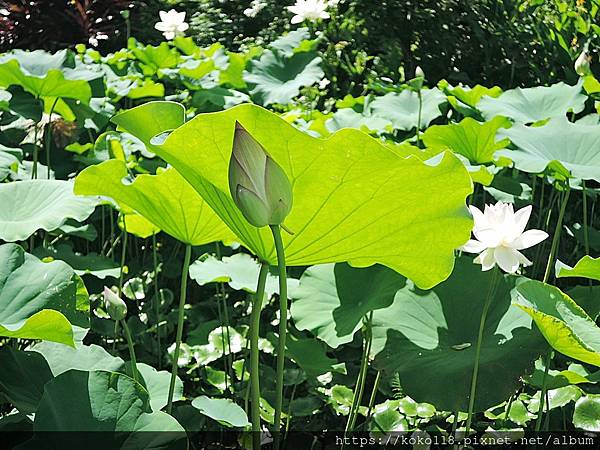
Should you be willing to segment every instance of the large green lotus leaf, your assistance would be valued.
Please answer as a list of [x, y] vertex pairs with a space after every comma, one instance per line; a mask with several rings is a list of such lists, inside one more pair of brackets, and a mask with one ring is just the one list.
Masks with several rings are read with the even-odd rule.
[[49, 98], [68, 98], [75, 99], [87, 104], [92, 96], [90, 84], [84, 79], [80, 79], [76, 71], [62, 69], [66, 56], [66, 50], [52, 54], [39, 50], [28, 52], [17, 50], [0, 57], [0, 87], [7, 87], [16, 84], [37, 97]]
[[[283, 236], [288, 266], [348, 261], [355, 266], [368, 266], [378, 262], [410, 277], [421, 287], [431, 287], [448, 276], [453, 266], [453, 249], [463, 244], [468, 238], [472, 224], [465, 207], [465, 198], [472, 190], [470, 178], [461, 162], [452, 154], [444, 153], [433, 163], [425, 163], [415, 157], [403, 158], [364, 133], [350, 129], [342, 130], [325, 139], [315, 138], [301, 132], [276, 115], [255, 105], [244, 104], [223, 112], [202, 114], [174, 131], [162, 144], [152, 147], [184, 176], [234, 232], [239, 240], [263, 260], [275, 265], [276, 259], [272, 236], [268, 228], [257, 229], [246, 221], [231, 198], [228, 182], [228, 166], [231, 154], [236, 119], [264, 146], [271, 156], [283, 169], [293, 185], [294, 205], [285, 223], [296, 234]], [[147, 117], [146, 107], [158, 114], [161, 105], [146, 104], [118, 116], [115, 121], [129, 132], [141, 126], [138, 120]]]
[[570, 277], [582, 277], [600, 281], [600, 258], [593, 258], [589, 256], [584, 256], [581, 260], [577, 262], [575, 266], [571, 267], [557, 260], [555, 271], [557, 278]]
[[487, 120], [499, 115], [507, 117], [516, 122], [525, 123], [530, 123], [557, 117], [564, 117], [569, 110], [579, 114], [583, 109], [587, 96], [582, 93], [582, 86], [581, 82], [573, 87], [561, 82], [548, 87], [517, 88], [506, 91], [497, 98], [486, 96], [480, 100], [477, 106]]
[[53, 180], [27, 180], [17, 182], [0, 184], [0, 239], [10, 242], [25, 240], [39, 229], [50, 231], [62, 226], [69, 218], [82, 221], [89, 217], [94, 210], [97, 201], [93, 198], [79, 197], [73, 194], [73, 184], [67, 181]]
[[300, 330], [308, 330], [334, 348], [352, 341], [354, 334], [362, 327], [362, 320], [370, 311], [379, 310], [391, 306], [397, 291], [405, 285], [406, 279], [396, 272], [383, 266], [377, 265], [362, 269], [353, 268], [346, 264], [327, 264], [309, 267], [302, 275], [299, 286], [293, 290], [293, 298], [291, 314], [296, 326]]
[[508, 137], [517, 148], [516, 150], [500, 150], [495, 154], [505, 156], [513, 161], [516, 168], [522, 171], [532, 173], [542, 173], [548, 166], [550, 169], [563, 173], [565, 168], [573, 177], [600, 181], [600, 128], [596, 125], [583, 125], [569, 122], [566, 118], [550, 120], [546, 125], [539, 127], [529, 127], [522, 125], [516, 125], [506, 130], [500, 130], [499, 137]]
[[[208, 283], [219, 282], [227, 282], [234, 290], [242, 290], [253, 293], [255, 292], [261, 264], [249, 255], [244, 253], [237, 253], [229, 257], [224, 257], [220, 260], [213, 256], [207, 254], [202, 256], [191, 265], [189, 270], [190, 276], [193, 279], [201, 286]], [[279, 284], [278, 277], [268, 272], [266, 281], [265, 292], [268, 298], [279, 292]], [[288, 278], [288, 296], [298, 284], [298, 279]]]
[[246, 427], [249, 423], [248, 418], [244, 410], [230, 399], [210, 398], [204, 395], [194, 399], [192, 402], [192, 406], [199, 410], [202, 414], [215, 420], [228, 427]]
[[19, 162], [22, 157], [22, 150], [19, 148], [10, 148], [0, 144], [0, 181], [2, 181], [10, 175], [17, 172]]
[[[163, 407], [167, 405], [171, 373], [166, 371], [158, 371], [154, 368], [144, 363], [137, 363], [137, 369], [143, 378], [143, 384], [149, 394], [150, 400], [150, 406], [153, 411], [160, 411]], [[178, 401], [183, 399], [183, 394], [184, 388], [182, 380], [177, 376], [175, 382], [173, 401]]]
[[27, 414], [35, 413], [37, 409], [39, 402], [42, 397], [45, 383], [52, 379], [52, 373], [47, 363], [42, 356], [34, 352], [19, 351], [8, 346], [0, 349], [0, 366], [3, 368], [0, 371], [0, 393], [13, 405], [22, 413]]
[[[375, 98], [369, 105], [369, 110], [374, 117], [380, 117], [391, 121], [394, 128], [401, 130], [410, 130], [417, 127], [418, 122], [419, 100], [417, 93], [407, 89], [399, 93], [389, 93], [383, 96]], [[437, 88], [422, 90], [422, 107], [420, 124], [420, 128], [424, 129], [428, 127], [430, 122], [441, 115], [440, 106], [447, 101], [446, 96]]]
[[287, 104], [300, 93], [300, 89], [305, 86], [309, 86], [322, 79], [324, 74], [321, 64], [322, 59], [312, 52], [296, 53], [289, 57], [277, 51], [266, 50], [259, 59], [249, 61], [244, 79], [249, 85], [251, 94], [254, 100], [260, 104], [267, 105], [276, 103]]
[[[47, 383], [34, 420], [34, 433], [40, 433], [36, 439], [46, 439], [48, 444], [62, 443], [58, 447], [64, 447], [66, 436], [65, 432], [78, 432], [68, 435], [69, 448], [109, 448], [143, 449], [148, 448], [186, 448], [185, 432], [175, 419], [165, 413], [151, 411], [148, 392], [138, 383], [124, 374], [105, 371], [85, 371], [71, 370], [58, 376]], [[138, 431], [169, 431], [158, 436], [154, 433], [134, 433]], [[85, 434], [95, 432], [93, 442]], [[48, 432], [54, 432], [58, 436], [51, 436]], [[161, 444], [155, 439], [162, 439]]]
[[557, 351], [576, 359], [600, 367], [600, 330], [592, 319], [568, 296], [555, 287], [536, 281], [528, 281], [517, 286], [513, 294], [515, 303], [532, 317], [541, 332], [551, 346]]
[[507, 138], [496, 142], [496, 133], [501, 128], [510, 127], [510, 122], [505, 118], [501, 117], [497, 117], [488, 122], [481, 123], [471, 118], [465, 118], [459, 123], [453, 123], [446, 125], [436, 125], [432, 126], [425, 131], [422, 138], [427, 147], [439, 149], [448, 149], [467, 158], [471, 163], [478, 164], [485, 164], [493, 161], [493, 156], [496, 151], [505, 148], [509, 142]]
[[85, 169], [76, 177], [74, 193], [81, 195], [99, 195], [108, 197], [133, 209], [161, 229], [182, 242], [194, 245], [200, 245], [220, 240], [231, 240], [234, 236], [211, 208], [183, 177], [174, 169], [168, 169], [157, 175], [139, 175], [133, 182], [126, 184], [122, 180], [128, 176], [126, 164], [122, 161], [114, 159]]
[[444, 89], [448, 95], [451, 95], [470, 107], [475, 108], [477, 104], [483, 96], [488, 96], [492, 98], [498, 97], [502, 92], [502, 88], [496, 86], [489, 88], [478, 84], [472, 87], [464, 86], [459, 86], [453, 87], [449, 85]]
[[377, 132], [392, 131], [393, 127], [391, 121], [385, 118], [380, 117], [368, 116], [355, 111], [353, 108], [342, 108], [335, 112], [332, 117], [326, 120], [325, 124], [327, 131], [332, 132], [345, 128], [356, 128], [366, 132]]
[[573, 424], [574, 426], [583, 430], [595, 432], [600, 432], [600, 395], [587, 395], [578, 399], [575, 405], [573, 416]]
[[34, 256], [24, 252], [23, 248], [15, 244], [5, 244], [0, 247], [0, 308], [0, 335], [3, 336], [54, 341], [74, 346], [73, 326], [89, 327], [89, 299], [81, 280], [65, 262], [57, 261], [46, 263], [42, 262]]
[[48, 364], [52, 374], [55, 377], [72, 369], [84, 371], [104, 370], [111, 371], [123, 371], [125, 363], [121, 358], [112, 356], [102, 347], [94, 344], [86, 345], [78, 342], [74, 348], [64, 346], [64, 345], [52, 342], [41, 342], [32, 347], [32, 351], [41, 354]]
[[[471, 379], [475, 358], [476, 346], [481, 315], [493, 276], [492, 272], [484, 272], [468, 258], [460, 258], [451, 277], [430, 291], [421, 291], [408, 284], [397, 293], [392, 305], [385, 309], [376, 310], [373, 319], [373, 350], [378, 353], [375, 360], [377, 367], [391, 373], [398, 371], [403, 392], [418, 402], [431, 403], [441, 410], [465, 412], [468, 408]], [[505, 400], [519, 388], [521, 377], [534, 370], [534, 362], [548, 346], [528, 315], [511, 305], [510, 291], [515, 282], [515, 277], [498, 277], [497, 285], [484, 328], [475, 404], [475, 411], [482, 411]]]

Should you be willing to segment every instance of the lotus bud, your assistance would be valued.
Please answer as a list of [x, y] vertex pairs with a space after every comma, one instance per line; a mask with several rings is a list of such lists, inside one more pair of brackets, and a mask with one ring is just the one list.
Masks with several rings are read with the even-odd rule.
[[415, 77], [420, 78], [425, 78], [425, 74], [423, 70], [420, 66], [417, 66], [415, 70]]
[[591, 73], [590, 66], [591, 57], [585, 49], [579, 56], [575, 62], [574, 67], [576, 73], [580, 76], [586, 76]]
[[116, 294], [112, 290], [105, 286], [103, 291], [104, 297], [105, 307], [109, 315], [113, 320], [117, 321], [122, 320], [126, 317], [127, 313], [127, 307], [125, 302]]
[[244, 129], [242, 125], [236, 122], [232, 153], [229, 168], [229, 186], [232, 197], [236, 205], [250, 224], [259, 228], [268, 225], [281, 225], [292, 208], [292, 189], [289, 180], [281, 167], [270, 157], [262, 146]]

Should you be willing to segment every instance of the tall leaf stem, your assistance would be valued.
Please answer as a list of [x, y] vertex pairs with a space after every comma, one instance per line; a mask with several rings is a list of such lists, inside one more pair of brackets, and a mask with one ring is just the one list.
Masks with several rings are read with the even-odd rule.
[[345, 430], [345, 435], [349, 432], [353, 431], [364, 391], [364, 387], [366, 382], [366, 378], [368, 371], [368, 362], [371, 349], [372, 339], [372, 323], [373, 311], [369, 315], [365, 320], [363, 346], [363, 352], [358, 376], [350, 412]]
[[280, 432], [283, 397], [284, 373], [287, 326], [288, 305], [286, 264], [284, 248], [281, 233], [281, 229], [279, 225], [270, 225], [274, 240], [278, 264], [279, 288], [279, 307], [280, 314], [276, 379], [276, 395], [274, 419], [274, 449], [279, 450], [281, 434]]
[[543, 412], [545, 403], [547, 388], [547, 383], [549, 367], [551, 363], [553, 356], [553, 351], [554, 350], [550, 349], [547, 355], [545, 363], [545, 368], [542, 380], [542, 389], [540, 393], [540, 397], [535, 429], [536, 432], [539, 432], [541, 428]]
[[160, 318], [160, 291], [158, 281], [158, 262], [157, 245], [156, 234], [152, 234], [152, 247], [153, 249], [152, 254], [153, 258], [154, 282], [154, 306], [156, 321], [157, 346], [158, 368], [160, 370], [162, 366], [161, 334], [160, 323], [161, 323]]
[[54, 101], [51, 107], [48, 118], [48, 122], [44, 137], [45, 143], [45, 149], [47, 169], [47, 178], [50, 179], [50, 147], [52, 135], [52, 115], [59, 99], [58, 96]]
[[590, 255], [589, 241], [588, 218], [588, 209], [587, 200], [586, 185], [585, 180], [582, 180], [583, 207], [583, 224], [584, 242], [584, 246], [586, 255]]
[[181, 282], [180, 297], [178, 309], [178, 318], [176, 334], [176, 344], [173, 356], [172, 370], [171, 375], [167, 403], [167, 411], [170, 415], [172, 411], [172, 403], [178, 367], [178, 363], [182, 337], [185, 313], [184, 309], [186, 300], [188, 275], [191, 256], [191, 245], [186, 243], [184, 260], [181, 275]]
[[499, 270], [494, 267], [487, 294], [480, 319], [477, 341], [476, 345], [475, 360], [472, 375], [470, 390], [468, 410], [465, 431], [465, 436], [468, 436], [471, 427], [474, 409], [477, 383], [479, 368], [481, 350], [485, 325], [491, 301], [494, 296], [499, 276]]
[[125, 319], [121, 319], [120, 322], [125, 334], [126, 339], [128, 346], [130, 357], [132, 376], [135, 381], [138, 381], [137, 370], [137, 363], [132, 336], [129, 328]]
[[543, 283], [547, 283], [550, 275], [552, 265], [553, 265], [559, 241], [565, 212], [569, 197], [570, 192], [570, 188], [567, 186], [563, 194], [562, 202], [560, 208], [559, 214], [555, 228], [550, 251], [543, 279]]
[[268, 264], [263, 262], [260, 269], [256, 292], [254, 297], [254, 301], [252, 306], [251, 323], [250, 348], [250, 372], [251, 394], [251, 413], [253, 450], [260, 450], [261, 435], [260, 414], [260, 391], [259, 350], [258, 346], [259, 340], [260, 318], [266, 283], [266, 280], [269, 269]]

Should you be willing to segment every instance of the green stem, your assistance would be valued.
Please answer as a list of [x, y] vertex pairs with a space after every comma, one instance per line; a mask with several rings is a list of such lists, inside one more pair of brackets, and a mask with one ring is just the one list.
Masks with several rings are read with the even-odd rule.
[[160, 292], [158, 282], [158, 262], [157, 247], [156, 234], [152, 234], [153, 259], [154, 281], [154, 306], [156, 321], [157, 345], [158, 369], [161, 370], [162, 362], [161, 340], [160, 317]]
[[122, 244], [121, 253], [120, 268], [119, 285], [119, 289], [118, 293], [120, 298], [122, 296], [122, 292], [124, 277], [124, 269], [126, 257], [127, 243], [127, 232], [126, 227], [125, 216], [123, 216]]
[[178, 309], [178, 318], [176, 334], [176, 345], [173, 357], [172, 371], [170, 381], [167, 405], [167, 411], [170, 415], [172, 411], [172, 403], [178, 367], [178, 363], [181, 344], [182, 339], [184, 319], [185, 315], [184, 310], [186, 299], [187, 286], [189, 266], [191, 257], [191, 245], [187, 244], [185, 248], [185, 253], [181, 276], [181, 280], [180, 299]]
[[260, 450], [261, 433], [260, 418], [260, 389], [259, 352], [258, 343], [259, 339], [260, 317], [266, 282], [266, 278], [269, 270], [268, 264], [262, 263], [259, 275], [257, 287], [253, 305], [251, 319], [250, 354], [251, 404], [251, 413], [253, 450]]
[[553, 236], [550, 252], [547, 263], [543, 279], [543, 282], [546, 283], [549, 279], [551, 268], [554, 262], [559, 241], [564, 216], [569, 197], [570, 192], [570, 188], [567, 186], [563, 194], [563, 199], [560, 208], [559, 214]]
[[288, 303], [287, 292], [287, 281], [285, 255], [283, 243], [281, 236], [281, 230], [279, 225], [270, 225], [273, 236], [277, 255], [278, 264], [279, 286], [279, 295], [280, 315], [278, 344], [276, 382], [276, 395], [274, 419], [274, 449], [278, 450], [280, 445], [280, 434], [281, 416], [283, 400], [283, 389], [285, 358], [287, 327]]
[[372, 390], [370, 398], [369, 403], [366, 421], [368, 422], [370, 420], [376, 397], [380, 381], [381, 376], [381, 372], [377, 370], [377, 373]]
[[416, 135], [416, 139], [417, 147], [421, 146], [420, 145], [420, 128], [421, 124], [422, 108], [422, 96], [421, 89], [419, 89], [417, 93], [419, 102], [418, 115], [417, 122]]
[[475, 400], [480, 358], [484, 329], [487, 316], [489, 309], [496, 287], [498, 275], [498, 269], [494, 268], [480, 320], [477, 340], [474, 366], [472, 376], [467, 417], [465, 431], [465, 436], [468, 436], [471, 427], [474, 409]]
[[38, 139], [38, 123], [35, 123], [34, 128], [33, 157], [32, 176], [31, 174], [32, 179], [37, 179], [37, 168], [39, 156]]
[[508, 421], [514, 398], [519, 394], [517, 393], [515, 394], [510, 396], [509, 401], [507, 407], [505, 411], [504, 420], [505, 424]]
[[540, 397], [535, 429], [536, 432], [539, 432], [541, 428], [543, 412], [545, 402], [547, 387], [547, 383], [549, 367], [551, 363], [553, 356], [553, 350], [551, 349], [546, 357], [544, 374], [542, 380], [542, 389], [540, 393]]
[[583, 226], [584, 240], [584, 244], [586, 255], [590, 254], [589, 244], [588, 217], [587, 197], [586, 190], [586, 185], [585, 180], [582, 180], [583, 207]]
[[356, 385], [351, 408], [345, 431], [345, 435], [349, 432], [353, 430], [362, 399], [366, 377], [368, 370], [368, 361], [371, 348], [372, 337], [371, 330], [372, 319], [373, 313], [371, 312], [369, 316], [365, 321], [364, 338], [363, 351], [359, 373]]
[[134, 349], [134, 345], [130, 330], [125, 319], [120, 320], [121, 326], [123, 327], [128, 345], [131, 363], [132, 376], [135, 381], [138, 381], [137, 370], [137, 363]]
[[54, 111], [56, 105], [60, 97], [57, 97], [54, 101], [52, 105], [49, 113], [48, 122], [45, 135], [45, 149], [47, 169], [47, 178], [50, 179], [50, 146], [52, 134], [52, 128], [51, 123], [52, 115]]

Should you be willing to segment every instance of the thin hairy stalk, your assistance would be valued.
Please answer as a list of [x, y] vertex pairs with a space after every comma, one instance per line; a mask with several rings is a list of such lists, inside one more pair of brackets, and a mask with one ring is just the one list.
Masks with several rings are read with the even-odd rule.
[[131, 364], [132, 376], [135, 381], [138, 381], [137, 364], [134, 347], [134, 343], [131, 335], [130, 330], [125, 319], [119, 321], [123, 329], [125, 334], [130, 356]]
[[420, 132], [422, 113], [422, 98], [421, 87], [417, 92], [419, 103], [418, 114], [416, 132], [416, 142], [418, 148], [420, 145]]
[[260, 416], [260, 389], [259, 352], [258, 343], [259, 339], [260, 317], [267, 276], [269, 268], [268, 264], [262, 263], [260, 270], [256, 291], [252, 308], [251, 321], [250, 351], [251, 353], [250, 370], [251, 392], [251, 413], [253, 450], [260, 450], [261, 433]]
[[[225, 287], [223, 282], [219, 282], [217, 285], [217, 298], [221, 301], [223, 310], [224, 323], [225, 327], [225, 337], [227, 342], [228, 353], [226, 356], [226, 373], [229, 374], [231, 379], [233, 379], [232, 367], [233, 361], [231, 347], [231, 342], [229, 326], [230, 325], [228, 307], [227, 309], [226, 294]], [[222, 259], [220, 247], [220, 243], [216, 241], [216, 254], [218, 259], [221, 260]]]
[[158, 369], [161, 370], [162, 362], [161, 340], [160, 317], [160, 291], [158, 281], [158, 262], [157, 245], [156, 234], [152, 234], [152, 244], [154, 280], [154, 301], [153, 303], [156, 320], [157, 349], [158, 365]]
[[584, 246], [586, 255], [590, 255], [589, 241], [588, 218], [587, 194], [586, 189], [586, 185], [585, 180], [582, 180], [582, 184], [583, 206], [583, 224], [584, 242]]
[[370, 420], [372, 413], [377, 393], [380, 381], [381, 376], [381, 372], [377, 370], [377, 373], [372, 390], [370, 398], [369, 403], [366, 420], [367, 422]]
[[119, 285], [119, 290], [118, 292], [120, 297], [122, 295], [122, 291], [124, 278], [124, 269], [126, 257], [127, 243], [127, 235], [126, 224], [124, 216], [123, 217], [122, 243], [120, 266]]
[[[291, 412], [291, 408], [293, 400], [294, 401], [297, 385], [298, 384], [294, 384], [292, 390], [290, 397], [290, 400], [288, 404], [287, 412], [286, 417], [285, 434], [284, 443], [287, 439], [287, 434], [288, 436], [290, 422], [292, 417]], [[285, 443], [284, 446], [285, 448]]]
[[279, 449], [281, 435], [280, 437], [281, 416], [283, 400], [283, 389], [287, 324], [288, 307], [287, 288], [287, 281], [285, 255], [280, 226], [276, 225], [270, 225], [272, 231], [277, 255], [278, 265], [279, 287], [279, 307], [280, 315], [278, 345], [276, 380], [276, 395], [274, 419], [274, 450]]
[[475, 359], [471, 383], [468, 410], [465, 431], [465, 436], [468, 436], [471, 427], [475, 401], [477, 383], [478, 377], [481, 349], [485, 324], [490, 305], [495, 292], [499, 274], [498, 269], [494, 268], [493, 271], [481, 316], [480, 321], [476, 346]]
[[512, 407], [514, 398], [519, 394], [517, 393], [515, 394], [510, 396], [508, 404], [506, 410], [505, 409], [504, 422], [506, 422], [509, 418], [510, 412]]
[[547, 263], [546, 268], [543, 279], [543, 283], [547, 283], [549, 278], [552, 266], [553, 265], [557, 250], [565, 212], [569, 197], [570, 191], [568, 185], [563, 194], [563, 197], [553, 237], [550, 252]]
[[38, 138], [38, 123], [34, 123], [34, 129], [33, 152], [33, 163], [31, 177], [33, 179], [37, 179], [37, 169], [39, 157]]
[[52, 104], [49, 114], [48, 122], [44, 138], [45, 142], [45, 149], [47, 168], [47, 178], [50, 179], [50, 149], [52, 133], [52, 120], [51, 122], [53, 112], [59, 99], [58, 96]]
[[345, 430], [345, 434], [353, 430], [356, 422], [356, 417], [362, 400], [368, 367], [368, 360], [371, 348], [372, 338], [371, 327], [373, 314], [372, 311], [367, 319], [366, 317], [365, 323], [363, 349], [360, 367], [350, 412]]
[[535, 432], [539, 432], [541, 428], [544, 407], [545, 403], [547, 388], [547, 384], [549, 367], [551, 363], [553, 356], [553, 350], [551, 349], [548, 353], [546, 358], [544, 374], [542, 380], [542, 389], [540, 393], [540, 397], [535, 428]]
[[182, 338], [184, 321], [185, 314], [184, 310], [186, 299], [189, 267], [191, 256], [191, 245], [187, 244], [185, 248], [185, 255], [181, 274], [180, 297], [178, 309], [178, 318], [176, 334], [176, 344], [173, 356], [172, 370], [171, 375], [168, 395], [167, 408], [169, 415], [172, 411], [172, 403], [178, 367], [178, 362]]

